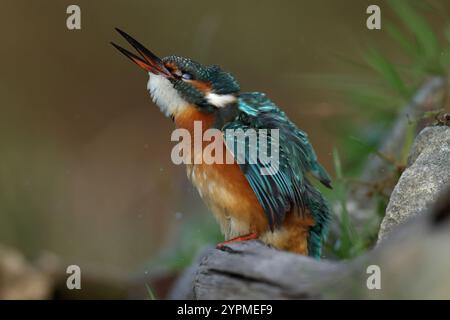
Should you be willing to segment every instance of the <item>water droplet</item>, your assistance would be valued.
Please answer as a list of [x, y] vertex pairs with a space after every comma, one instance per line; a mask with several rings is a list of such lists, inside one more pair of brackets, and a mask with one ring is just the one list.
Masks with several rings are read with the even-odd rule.
[[178, 220], [182, 219], [183, 217], [183, 213], [179, 212], [176, 212], [175, 214], [175, 218]]

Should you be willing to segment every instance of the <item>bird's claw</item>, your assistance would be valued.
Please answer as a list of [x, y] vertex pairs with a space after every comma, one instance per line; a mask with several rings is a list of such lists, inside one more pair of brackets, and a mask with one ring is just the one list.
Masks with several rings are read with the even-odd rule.
[[247, 235], [234, 238], [220, 243], [216, 245], [216, 248], [219, 249], [223, 248], [226, 245], [232, 243], [246, 241], [257, 239], [258, 239], [258, 235], [256, 233], [252, 233]]

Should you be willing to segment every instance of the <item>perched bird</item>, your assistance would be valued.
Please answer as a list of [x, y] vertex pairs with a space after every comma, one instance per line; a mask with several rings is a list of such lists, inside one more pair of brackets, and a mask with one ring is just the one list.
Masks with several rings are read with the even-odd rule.
[[[194, 128], [194, 121], [201, 121], [202, 129], [215, 128], [224, 131], [230, 129], [279, 129], [279, 166], [275, 173], [268, 175], [261, 174], [261, 163], [257, 161], [253, 163], [247, 162], [187, 164], [187, 175], [198, 190], [200, 195], [219, 223], [226, 240], [218, 246], [231, 242], [258, 239], [276, 248], [320, 258], [322, 242], [326, 235], [330, 218], [330, 211], [326, 201], [321, 194], [309, 181], [307, 175], [310, 174], [331, 189], [331, 180], [324, 168], [320, 165], [306, 133], [297, 128], [279, 108], [262, 93], [254, 92], [245, 93], [240, 91], [240, 86], [233, 76], [216, 65], [203, 65], [188, 58], [176, 56], [170, 56], [160, 59], [133, 38], [121, 30], [116, 29], [134, 48], [139, 55], [134, 54], [115, 44], [111, 44], [149, 74], [148, 90], [154, 102], [164, 114], [172, 118], [177, 128], [183, 128], [192, 132]], [[221, 143], [225, 151], [229, 153], [229, 144], [224, 134]], [[191, 158], [202, 156], [192, 150]], [[242, 143], [237, 140], [230, 143]]]

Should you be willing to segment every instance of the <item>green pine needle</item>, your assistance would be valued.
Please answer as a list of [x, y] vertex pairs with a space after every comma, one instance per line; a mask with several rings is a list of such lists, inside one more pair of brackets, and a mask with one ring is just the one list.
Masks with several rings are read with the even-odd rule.
[[146, 291], [147, 289], [148, 299], [151, 300], [157, 300], [153, 292], [150, 287], [147, 283], [145, 283]]

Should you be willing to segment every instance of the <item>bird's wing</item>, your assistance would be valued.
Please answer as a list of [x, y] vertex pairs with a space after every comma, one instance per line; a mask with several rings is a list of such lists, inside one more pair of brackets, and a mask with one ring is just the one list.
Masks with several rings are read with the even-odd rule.
[[[301, 214], [304, 210], [305, 206], [309, 206], [309, 183], [304, 175], [309, 171], [325, 185], [330, 186], [331, 181], [327, 173], [319, 163], [306, 134], [295, 126], [279, 108], [262, 93], [243, 93], [239, 96], [238, 103], [239, 113], [237, 117], [222, 128], [228, 148], [232, 150], [238, 150], [240, 144], [245, 150], [245, 163], [238, 163], [268, 217], [270, 227], [279, 226], [284, 219], [285, 214], [293, 209]], [[277, 170], [273, 170], [268, 174], [262, 174], [263, 170], [268, 170], [269, 165], [260, 161], [259, 156], [256, 160], [249, 158], [249, 139], [237, 139], [236, 135], [227, 135], [228, 129], [240, 129], [244, 130], [255, 129], [258, 136], [258, 145], [256, 149], [260, 149], [260, 138], [267, 138], [267, 147], [262, 149], [270, 150], [272, 144], [279, 143], [278, 164]], [[271, 133], [270, 129], [278, 129], [279, 137], [278, 142], [275, 136]], [[257, 129], [269, 129], [266, 132]], [[233, 156], [237, 159], [235, 151]]]

